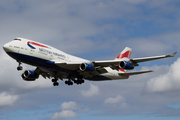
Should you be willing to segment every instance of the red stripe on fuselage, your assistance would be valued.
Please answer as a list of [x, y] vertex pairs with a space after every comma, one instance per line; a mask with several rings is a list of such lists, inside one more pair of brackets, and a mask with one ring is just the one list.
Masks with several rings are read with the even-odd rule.
[[28, 41], [28, 44], [36, 45], [36, 46], [48, 48], [47, 46], [39, 44], [39, 43], [32, 42]]

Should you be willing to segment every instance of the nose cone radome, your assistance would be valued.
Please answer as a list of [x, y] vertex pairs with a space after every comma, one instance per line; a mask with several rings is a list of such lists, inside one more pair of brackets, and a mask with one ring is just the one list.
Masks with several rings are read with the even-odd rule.
[[7, 44], [3, 45], [3, 48], [6, 53], [8, 52], [12, 52], [12, 48], [11, 48], [9, 43], [5, 43]]
[[4, 51], [7, 52], [8, 52], [8, 46], [10, 45], [6, 44], [3, 46]]

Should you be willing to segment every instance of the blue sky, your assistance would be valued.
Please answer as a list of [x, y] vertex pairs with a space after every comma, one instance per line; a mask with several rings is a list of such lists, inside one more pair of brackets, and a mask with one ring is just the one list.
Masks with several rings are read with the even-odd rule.
[[[171, 58], [142, 63], [134, 70], [152, 70], [155, 72], [141, 75], [132, 76], [127, 80], [107, 81], [99, 82], [85, 81], [85, 84], [79, 85], [67, 86], [61, 81], [59, 87], [53, 87], [51, 80], [40, 77], [36, 82], [26, 82], [21, 79], [22, 72], [16, 70], [18, 63], [7, 55], [1, 48], [0, 53], [1, 58], [0, 63], [0, 119], [5, 120], [11, 120], [32, 119], [36, 120], [63, 119], [95, 119], [115, 119], [113, 120], [125, 119], [129, 120], [133, 119], [142, 120], [146, 119], [163, 120], [177, 120], [180, 116], [180, 77], [179, 73], [180, 61], [179, 57], [180, 45], [180, 2], [176, 0], [85, 0], [42, 0], [1, 0], [0, 5], [0, 34], [1, 38], [0, 43], [2, 46], [16, 37], [21, 37], [44, 43], [50, 45], [63, 51], [86, 59], [95, 60], [107, 60], [114, 59], [127, 46], [133, 48], [131, 58], [146, 57], [166, 54], [170, 54], [176, 51], [179, 53], [173, 58]], [[36, 68], [34, 67], [23, 64], [24, 70]]]

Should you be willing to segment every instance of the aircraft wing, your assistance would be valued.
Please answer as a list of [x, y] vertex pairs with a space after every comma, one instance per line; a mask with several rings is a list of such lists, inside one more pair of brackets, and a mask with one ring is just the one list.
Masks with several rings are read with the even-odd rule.
[[[139, 66], [138, 63], [141, 62], [149, 61], [159, 59], [170, 57], [174, 57], [175, 56], [177, 52], [172, 53], [174, 54], [168, 55], [163, 55], [159, 56], [147, 57], [141, 58], [129, 59], [125, 60], [127, 59], [117, 59], [113, 60], [99, 61], [93, 61], [91, 62], [94, 66], [96, 69], [96, 70], [101, 69], [101, 71], [103, 67], [111, 67], [113, 69], [120, 69], [116, 66], [119, 65], [120, 62], [124, 60], [127, 61], [131, 62], [134, 66]], [[68, 69], [71, 70], [79, 70], [79, 66], [83, 63], [85, 62], [55, 62], [55, 64], [62, 68]], [[105, 71], [106, 70], [103, 70], [103, 74]]]
[[[174, 57], [175, 56], [177, 52], [172, 53], [174, 54], [168, 55], [163, 55], [159, 56], [147, 57], [141, 58], [129, 59], [131, 60], [127, 59], [128, 60], [124, 59], [125, 61], [129, 61], [135, 66], [139, 66], [138, 63], [140, 62], [144, 62], [153, 60], [165, 58], [170, 57]], [[113, 65], [117, 65], [122, 61], [124, 60], [122, 59], [120, 59], [116, 60], [118, 59], [114, 60], [102, 61], [96, 61], [92, 62], [96, 65], [95, 66], [109, 67], [113, 67]]]
[[175, 52], [170, 55], [166, 55], [156, 56], [150, 57], [140, 58], [130, 59], [130, 60], [133, 64], [135, 66], [140, 66], [136, 63], [149, 61], [153, 60], [165, 58], [170, 57], [174, 57], [175, 56], [177, 52]]

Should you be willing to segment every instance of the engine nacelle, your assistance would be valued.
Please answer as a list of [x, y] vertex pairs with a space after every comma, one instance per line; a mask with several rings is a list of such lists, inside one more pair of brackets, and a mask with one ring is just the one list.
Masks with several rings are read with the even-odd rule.
[[126, 61], [122, 61], [119, 63], [119, 67], [123, 69], [131, 70], [135, 68], [134, 67], [132, 63]]
[[81, 71], [94, 71], [95, 70], [94, 66], [87, 63], [82, 63], [79, 67]]
[[36, 72], [29, 70], [27, 70], [21, 75], [24, 80], [27, 81], [35, 81], [38, 77], [39, 79], [39, 75], [35, 73]]

